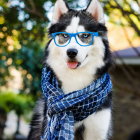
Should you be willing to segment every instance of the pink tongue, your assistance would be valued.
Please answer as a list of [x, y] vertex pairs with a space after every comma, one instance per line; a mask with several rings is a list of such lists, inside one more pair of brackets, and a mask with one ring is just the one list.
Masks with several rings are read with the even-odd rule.
[[67, 64], [69, 68], [74, 69], [78, 66], [78, 62], [67, 62]]

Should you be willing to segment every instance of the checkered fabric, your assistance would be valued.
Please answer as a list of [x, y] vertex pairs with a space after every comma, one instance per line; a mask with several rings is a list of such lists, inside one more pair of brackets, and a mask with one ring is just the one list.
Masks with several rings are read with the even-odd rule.
[[101, 107], [107, 97], [109, 92], [111, 92], [112, 88], [112, 85], [109, 74], [106, 73], [85, 88], [81, 90], [76, 91], [66, 94], [60, 89], [56, 77], [51, 69], [47, 67], [48, 68], [44, 67], [42, 71], [42, 87], [43, 93], [47, 101], [47, 116], [48, 122], [47, 120], [46, 128], [41, 139], [42, 140], [74, 140], [74, 123], [80, 121], [84, 119], [93, 113], [100, 107]]

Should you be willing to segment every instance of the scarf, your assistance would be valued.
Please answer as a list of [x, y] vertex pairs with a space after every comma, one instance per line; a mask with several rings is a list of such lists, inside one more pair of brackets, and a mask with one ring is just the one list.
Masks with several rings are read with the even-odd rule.
[[106, 73], [96, 80], [91, 83], [90, 85], [85, 88], [81, 90], [74, 91], [67, 94], [63, 94], [65, 93], [59, 88], [59, 84], [57, 79], [55, 75], [51, 69], [47, 67], [48, 68], [44, 67], [42, 71], [42, 79], [41, 83], [43, 94], [45, 97], [47, 104], [47, 116], [46, 114], [47, 119], [47, 123], [44, 131], [42, 137], [41, 135], [41, 140], [74, 140], [74, 123], [80, 121], [81, 121], [86, 118], [93, 113], [94, 113], [102, 106], [106, 99], [109, 93], [112, 89], [112, 85], [110, 77], [108, 73]]

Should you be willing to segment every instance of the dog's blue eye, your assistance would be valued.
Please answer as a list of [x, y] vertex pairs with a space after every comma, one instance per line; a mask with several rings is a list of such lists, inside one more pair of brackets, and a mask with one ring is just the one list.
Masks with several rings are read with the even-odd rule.
[[66, 38], [70, 37], [69, 36], [68, 34], [61, 33], [60, 36]]
[[82, 34], [81, 37], [83, 38], [87, 38], [91, 35], [89, 34]]

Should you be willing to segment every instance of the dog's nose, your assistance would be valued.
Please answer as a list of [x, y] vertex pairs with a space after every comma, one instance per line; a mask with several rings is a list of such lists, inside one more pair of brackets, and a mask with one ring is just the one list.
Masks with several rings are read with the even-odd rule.
[[68, 57], [71, 58], [75, 58], [78, 52], [78, 50], [76, 49], [68, 49], [67, 52]]

